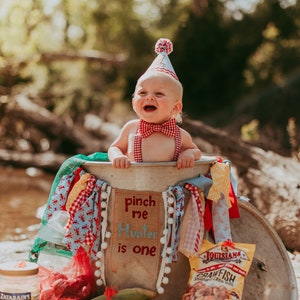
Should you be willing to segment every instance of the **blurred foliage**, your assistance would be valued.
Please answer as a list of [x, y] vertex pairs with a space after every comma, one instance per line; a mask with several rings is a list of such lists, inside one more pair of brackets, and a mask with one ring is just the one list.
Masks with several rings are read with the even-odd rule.
[[[1, 0], [0, 4], [2, 17], [0, 21], [0, 84], [3, 94], [9, 94], [25, 92], [44, 104], [47, 108], [55, 112], [59, 115], [70, 116], [76, 121], [80, 117], [80, 113], [91, 112], [97, 112], [104, 118], [113, 104], [122, 98], [125, 84], [123, 69], [110, 63], [101, 62], [96, 60], [90, 61], [84, 58], [84, 51], [96, 50], [104, 56], [122, 54], [129, 57], [142, 57], [151, 51], [152, 43], [146, 31], [140, 26], [140, 22], [133, 12], [134, 1], [101, 1], [95, 0], [83, 1], [57, 0], [53, 1], [31, 0], [21, 1], [13, 0], [9, 1]], [[43, 59], [43, 53], [67, 53], [71, 51], [83, 51], [83, 58], [75, 60], [66, 59]]]
[[244, 124], [241, 128], [241, 136], [244, 141], [249, 141], [247, 142], [256, 141], [259, 139], [259, 129], [258, 131], [259, 125], [259, 121], [255, 119], [250, 122], [246, 124]]
[[[255, 98], [257, 102], [262, 103], [259, 108], [250, 108], [255, 115], [252, 119], [257, 119], [261, 127], [272, 117], [275, 124], [280, 119], [285, 129], [290, 118], [295, 118], [295, 127], [300, 118], [299, 99], [299, 81], [293, 77], [291, 87], [287, 92], [284, 88], [291, 74], [297, 74], [300, 63], [299, 40], [300, 20], [299, 15], [300, 5], [299, 1], [288, 0], [256, 1], [218, 0], [151, 0], [147, 1], [139, 0], [80, 0], [76, 1], [68, 0], [0, 0], [0, 95], [10, 95], [24, 93], [58, 115], [80, 123], [85, 112], [93, 112], [106, 120], [117, 114], [117, 119], [121, 124], [127, 116], [123, 109], [116, 109], [124, 99], [129, 104], [136, 80], [145, 70], [155, 57], [154, 46], [156, 39], [163, 36], [173, 39], [174, 51], [169, 57], [184, 87], [184, 109], [190, 117], [198, 118], [225, 111], [228, 119], [234, 107], [244, 102], [247, 95], [266, 91]], [[278, 91], [288, 97], [289, 106], [287, 108], [279, 98]], [[88, 59], [91, 52], [107, 59]], [[66, 54], [64, 58], [48, 58], [53, 54]], [[70, 54], [81, 53], [80, 57], [70, 59]], [[274, 110], [274, 101], [278, 101], [278, 106]], [[244, 6], [237, 6], [238, 2]], [[271, 90], [265, 91], [270, 86]]]
[[195, 117], [221, 109], [236, 103], [246, 94], [273, 83], [277, 84], [283, 81], [285, 76], [300, 64], [299, 39], [299, 24], [297, 24], [298, 6], [293, 6], [283, 9], [278, 1], [265, 1], [259, 4], [253, 13], [244, 13], [242, 18], [236, 20], [233, 15], [224, 14], [226, 1], [207, 1], [207, 5], [202, 5], [201, 10], [189, 9], [187, 19], [179, 25], [175, 36], [176, 56], [173, 60], [174, 66], [178, 71], [185, 88], [186, 109]]

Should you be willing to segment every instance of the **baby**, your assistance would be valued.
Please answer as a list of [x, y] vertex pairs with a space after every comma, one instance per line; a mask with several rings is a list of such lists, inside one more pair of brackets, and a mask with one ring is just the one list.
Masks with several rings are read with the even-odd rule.
[[192, 140], [190, 134], [175, 123], [182, 121], [181, 120], [183, 88], [175, 73], [167, 55], [172, 51], [172, 43], [166, 39], [160, 39], [156, 45], [156, 51], [158, 55], [146, 72], [138, 79], [132, 99], [132, 106], [139, 119], [132, 120], [126, 123], [122, 129], [117, 139], [113, 142], [108, 151], [109, 158], [115, 168], [128, 168], [131, 162], [150, 162], [177, 161], [177, 168], [190, 168], [194, 166], [194, 161], [201, 159], [201, 152]]

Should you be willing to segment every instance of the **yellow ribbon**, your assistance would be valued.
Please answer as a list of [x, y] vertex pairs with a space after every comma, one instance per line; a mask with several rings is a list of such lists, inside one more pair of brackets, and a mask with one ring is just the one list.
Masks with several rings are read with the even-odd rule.
[[68, 196], [66, 205], [66, 209], [69, 210], [73, 202], [82, 190], [85, 190], [87, 186], [87, 182], [89, 177], [91, 174], [87, 173], [84, 173], [80, 178], [74, 185]]
[[224, 163], [216, 162], [210, 169], [211, 176], [213, 183], [209, 191], [207, 198], [216, 202], [220, 201], [221, 193], [224, 195], [227, 205], [230, 209], [231, 205], [232, 207], [229, 195], [230, 191], [230, 167], [229, 165]]

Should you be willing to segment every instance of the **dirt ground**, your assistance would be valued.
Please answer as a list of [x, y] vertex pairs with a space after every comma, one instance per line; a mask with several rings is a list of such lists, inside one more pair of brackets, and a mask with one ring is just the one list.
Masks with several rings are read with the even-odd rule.
[[[40, 219], [43, 206], [47, 201], [54, 175], [50, 175], [36, 169], [19, 170], [17, 169], [0, 167], [0, 189], [1, 187], [0, 199], [0, 263], [5, 261], [22, 260], [27, 259], [28, 252], [40, 225]], [[295, 271], [298, 287], [299, 300], [300, 298], [300, 253], [295, 251], [288, 253]]]
[[0, 230], [0, 241], [21, 241], [29, 239], [35, 236], [40, 223], [39, 212], [39, 208], [43, 206], [47, 201], [54, 175], [50, 175], [33, 168], [25, 169], [17, 169], [0, 167], [0, 205], [1, 209]]

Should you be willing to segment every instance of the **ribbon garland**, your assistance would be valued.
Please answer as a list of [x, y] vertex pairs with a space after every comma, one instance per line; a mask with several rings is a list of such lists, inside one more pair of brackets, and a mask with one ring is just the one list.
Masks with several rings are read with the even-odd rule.
[[192, 198], [191, 197], [192, 203], [192, 208], [190, 218], [188, 221], [189, 223], [184, 243], [184, 247], [187, 252], [191, 255], [196, 255], [199, 251], [202, 244], [204, 233], [204, 226], [203, 211], [201, 203], [201, 198], [197, 187], [187, 182], [184, 186], [191, 194]]

